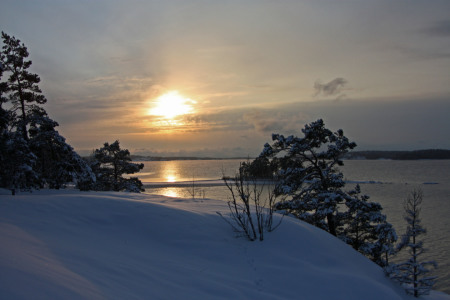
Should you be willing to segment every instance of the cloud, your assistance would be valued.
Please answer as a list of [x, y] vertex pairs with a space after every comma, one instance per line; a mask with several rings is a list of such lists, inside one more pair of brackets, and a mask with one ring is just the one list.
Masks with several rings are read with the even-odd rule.
[[315, 82], [314, 87], [315, 91], [316, 91], [314, 96], [321, 94], [325, 96], [338, 96], [338, 98], [341, 98], [346, 95], [341, 93], [341, 92], [345, 85], [346, 85], [348, 81], [342, 77], [338, 77], [327, 83], [323, 84], [318, 81]]
[[264, 135], [268, 136], [268, 134], [277, 132], [278, 133], [288, 134], [299, 131], [299, 130], [308, 119], [303, 113], [299, 113], [297, 112], [293, 114], [292, 111], [279, 111], [265, 110], [255, 109], [248, 112], [243, 115], [243, 119], [249, 124], [258, 132]]
[[272, 131], [280, 129], [283, 126], [281, 121], [277, 117], [273, 115], [269, 115], [259, 110], [254, 110], [244, 114], [243, 118], [246, 122], [254, 127], [256, 131], [263, 133]]
[[443, 20], [435, 22], [432, 26], [431, 26], [425, 29], [425, 33], [435, 36], [447, 37], [450, 36], [450, 20]]
[[415, 60], [428, 60], [445, 59], [449, 59], [450, 57], [450, 52], [445, 52], [445, 48], [443, 52], [441, 49], [422, 49], [404, 46], [397, 46], [393, 48], [403, 56], [405, 57], [407, 56]]

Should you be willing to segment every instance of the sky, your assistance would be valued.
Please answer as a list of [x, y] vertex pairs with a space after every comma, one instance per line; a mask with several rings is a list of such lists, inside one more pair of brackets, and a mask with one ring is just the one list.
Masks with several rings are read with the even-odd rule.
[[60, 124], [58, 130], [79, 153], [86, 154], [108, 142], [120, 141], [122, 147], [135, 154], [167, 156], [206, 156], [225, 157], [258, 155], [266, 142], [271, 142], [272, 133], [301, 136], [303, 126], [322, 117], [327, 128], [334, 130], [343, 129], [346, 136], [358, 144], [357, 150], [410, 150], [436, 148], [450, 149], [450, 1], [335, 0], [231, 1], [128, 1], [2, 0], [0, 14], [0, 29], [26, 43], [33, 64], [30, 69], [41, 77], [40, 87], [48, 100], [44, 107], [52, 118]]

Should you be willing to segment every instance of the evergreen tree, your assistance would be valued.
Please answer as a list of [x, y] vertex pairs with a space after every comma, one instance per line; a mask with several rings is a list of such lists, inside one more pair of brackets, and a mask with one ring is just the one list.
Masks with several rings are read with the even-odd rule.
[[1, 186], [10, 189], [14, 196], [17, 189], [24, 190], [29, 190], [39, 187], [39, 175], [33, 170], [36, 160], [35, 155], [31, 152], [27, 142], [24, 140], [22, 135], [17, 132], [11, 132], [13, 133], [8, 133], [4, 136], [5, 142], [2, 150], [4, 157], [2, 158], [1, 175]]
[[384, 267], [388, 262], [388, 256], [393, 253], [394, 248], [393, 244], [397, 239], [395, 231], [390, 223], [386, 223], [386, 216], [381, 213], [383, 207], [378, 203], [368, 201], [370, 196], [365, 195], [361, 195], [361, 190], [358, 184], [353, 191], [349, 192], [345, 202], [346, 207], [348, 208], [346, 212], [342, 214], [342, 218], [340, 221], [342, 228], [340, 234], [340, 238], [351, 246], [356, 250], [368, 257], [378, 264]]
[[58, 123], [49, 118], [45, 110], [40, 106], [47, 101], [38, 86], [40, 80], [39, 76], [28, 71], [32, 63], [30, 60], [26, 60], [29, 54], [24, 44], [14, 37], [2, 32], [3, 46], [0, 55], [0, 80], [4, 73], [10, 73], [6, 81], [0, 81], [0, 183], [2, 187], [10, 188], [13, 194], [17, 188], [24, 189], [31, 189], [47, 185], [51, 188], [59, 188], [70, 182], [89, 184], [95, 177], [86, 162], [80, 158], [73, 149], [55, 129]]
[[1, 80], [3, 76], [4, 69], [2, 64], [0, 61], [0, 129], [2, 133], [7, 127], [8, 121], [7, 112], [4, 108], [3, 105], [9, 100], [5, 97], [6, 91], [7, 93], [8, 86], [6, 82], [2, 82]]
[[424, 253], [423, 241], [419, 239], [419, 236], [426, 233], [425, 228], [421, 226], [421, 221], [419, 215], [423, 198], [423, 193], [420, 189], [412, 191], [406, 200], [404, 206], [405, 214], [404, 218], [407, 223], [406, 233], [402, 237], [400, 244], [398, 246], [398, 250], [408, 249], [409, 259], [404, 262], [390, 266], [387, 270], [390, 277], [405, 285], [405, 290], [416, 297], [428, 294], [434, 285], [436, 277], [432, 276], [428, 276], [429, 271], [428, 266], [437, 267], [436, 262], [430, 261], [420, 262], [420, 256]]
[[271, 161], [266, 157], [261, 157], [261, 156], [251, 161], [243, 162], [240, 167], [240, 172], [245, 176], [249, 178], [268, 179], [273, 179], [276, 171], [276, 163]]
[[303, 137], [287, 136], [272, 134], [273, 145], [266, 144], [260, 156], [252, 163], [244, 165], [244, 171], [254, 175], [262, 170], [264, 174], [272, 174], [276, 182], [276, 195], [283, 195], [284, 200], [276, 204], [275, 209], [283, 210], [340, 238], [381, 266], [387, 266], [389, 255], [395, 254], [394, 243], [397, 239], [395, 230], [386, 220], [386, 216], [381, 213], [383, 207], [378, 203], [370, 202], [368, 195], [361, 195], [361, 190], [358, 184], [353, 191], [344, 191], [345, 183], [343, 176], [338, 167], [343, 165], [342, 159], [347, 152], [356, 147], [355, 143], [348, 140], [341, 129], [334, 133], [325, 127], [323, 120], [319, 119], [315, 122], [308, 124], [302, 129]]
[[294, 136], [285, 137], [278, 134], [273, 134], [272, 138], [274, 142], [272, 145], [266, 144], [260, 157], [269, 159], [277, 163], [279, 184], [278, 193], [290, 197], [277, 205], [277, 209], [286, 211], [316, 226], [324, 229], [336, 236], [339, 216], [338, 205], [343, 203], [347, 196], [342, 189], [345, 185], [342, 174], [336, 167], [343, 165], [341, 157], [350, 150], [356, 147], [355, 143], [348, 141], [341, 129], [334, 133], [325, 127], [323, 120], [320, 119], [306, 126], [302, 131], [304, 136], [299, 138]]
[[1, 81], [3, 74], [3, 67], [0, 62], [0, 183], [3, 187], [2, 183], [5, 171], [6, 153], [7, 131], [8, 123], [9, 125], [8, 116], [8, 112], [3, 108], [3, 104], [8, 100], [4, 96], [7, 87], [6, 83]]
[[9, 73], [8, 80], [0, 82], [1, 98], [2, 105], [8, 106], [7, 110], [2, 108], [2, 135], [1, 182], [2, 186], [10, 189], [14, 195], [16, 189], [27, 190], [34, 188], [39, 187], [39, 176], [34, 169], [36, 162], [36, 157], [30, 148], [27, 129], [28, 119], [28, 112], [30, 105], [46, 103], [46, 99], [41, 95], [37, 84], [40, 80], [38, 76], [27, 71], [32, 62], [24, 60], [29, 55], [26, 47], [17, 39], [2, 32], [3, 46], [0, 55], [0, 63], [2, 73]]
[[38, 104], [45, 104], [47, 100], [38, 86], [40, 79], [38, 75], [29, 72], [28, 69], [32, 63], [30, 60], [26, 60], [29, 54], [26, 46], [14, 37], [2, 32], [3, 44], [3, 50], [0, 54], [0, 62], [4, 71], [8, 71], [10, 75], [7, 81], [6, 91], [8, 94], [8, 100], [12, 105], [12, 111], [20, 117], [15, 120], [17, 129], [22, 135], [25, 141], [29, 140], [27, 129], [30, 106]]
[[35, 170], [40, 174], [41, 185], [46, 184], [51, 188], [58, 189], [65, 186], [66, 183], [73, 182], [77, 183], [81, 181], [95, 181], [95, 176], [90, 168], [85, 161], [81, 159], [71, 146], [66, 143], [64, 137], [59, 134], [55, 127], [58, 126], [58, 123], [49, 118], [46, 112], [42, 108], [34, 107], [30, 119], [30, 139], [29, 143], [33, 152], [37, 158]]
[[144, 164], [136, 164], [131, 162], [130, 152], [126, 149], [120, 149], [119, 141], [116, 140], [113, 144], [105, 143], [103, 147], [94, 151], [94, 160], [90, 166], [96, 175], [96, 189], [101, 190], [127, 191], [136, 192], [144, 191], [141, 181], [135, 177], [127, 178], [122, 177], [123, 174], [133, 174], [140, 171], [144, 166]]
[[396, 254], [396, 251], [394, 245], [398, 238], [396, 232], [394, 228], [391, 223], [385, 222], [381, 222], [383, 223], [378, 224], [376, 228], [376, 232], [378, 239], [373, 247], [372, 256], [372, 260], [379, 265], [383, 267], [388, 267], [390, 263], [389, 262], [389, 257]]
[[[7, 102], [7, 100], [4, 96], [7, 86], [5, 82], [0, 82], [0, 183], [3, 179], [3, 174], [5, 171], [4, 165], [6, 158], [6, 151], [7, 133], [7, 129], [9, 122], [8, 112], [3, 108], [3, 104]], [[3, 67], [0, 62], [0, 81], [3, 75]]]
[[[10, 189], [12, 194], [14, 195], [17, 189], [29, 189], [37, 186], [38, 181], [37, 176], [33, 169], [35, 161], [35, 156], [31, 152], [26, 141], [23, 139], [23, 135], [12, 132], [9, 130], [14, 114], [11, 112], [4, 109], [4, 105], [8, 100], [5, 95], [9, 89], [7, 82], [0, 82], [0, 186]], [[0, 79], [1, 81], [5, 69], [3, 63], [0, 61]], [[4, 56], [0, 53], [0, 58]]]

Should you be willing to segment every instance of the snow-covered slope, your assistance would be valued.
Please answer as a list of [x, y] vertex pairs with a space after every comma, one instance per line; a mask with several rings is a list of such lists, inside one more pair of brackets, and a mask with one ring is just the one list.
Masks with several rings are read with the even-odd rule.
[[[242, 238], [237, 238], [228, 225], [215, 212], [227, 213], [226, 203], [219, 201], [169, 198], [144, 194], [66, 191], [41, 191], [10, 196], [6, 192], [0, 195], [0, 299], [328, 299], [412, 299], [399, 287], [386, 278], [381, 269], [343, 243], [325, 232], [295, 219], [285, 218], [281, 226], [274, 232], [266, 234], [265, 242], [250, 242]], [[428, 299], [450, 299], [446, 294], [434, 293]]]

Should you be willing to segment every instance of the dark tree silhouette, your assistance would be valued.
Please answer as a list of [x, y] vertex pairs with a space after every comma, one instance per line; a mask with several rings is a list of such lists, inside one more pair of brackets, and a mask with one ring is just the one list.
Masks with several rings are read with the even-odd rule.
[[135, 177], [127, 178], [123, 178], [122, 174], [132, 174], [140, 171], [144, 166], [144, 164], [131, 163], [130, 152], [126, 149], [120, 149], [119, 141], [116, 140], [113, 144], [105, 143], [103, 147], [94, 151], [94, 160], [92, 166], [92, 168], [96, 175], [97, 179], [96, 189], [102, 190], [127, 191], [138, 192], [144, 190], [141, 181]]
[[25, 59], [29, 56], [26, 46], [14, 37], [2, 32], [3, 45], [0, 54], [0, 80], [5, 73], [9, 75], [6, 81], [0, 81], [0, 185], [10, 189], [14, 195], [16, 188], [26, 190], [42, 187], [59, 188], [70, 182], [89, 182], [95, 179], [90, 168], [55, 129], [59, 124], [52, 120], [41, 105], [47, 102], [38, 85], [40, 81], [39, 75], [27, 71], [33, 62]]
[[28, 70], [32, 63], [31, 60], [25, 60], [29, 55], [27, 48], [21, 41], [2, 32], [3, 46], [3, 50], [0, 55], [0, 61], [4, 70], [10, 73], [7, 83], [6, 91], [8, 94], [8, 100], [13, 106], [12, 111], [20, 117], [16, 120], [18, 129], [21, 133], [25, 141], [29, 140], [27, 129], [29, 118], [29, 114], [34, 105], [41, 104], [45, 104], [47, 100], [41, 91], [38, 85], [40, 79], [38, 75], [29, 72]]

